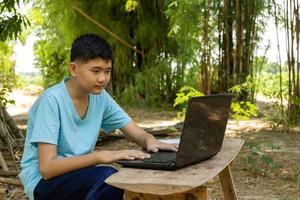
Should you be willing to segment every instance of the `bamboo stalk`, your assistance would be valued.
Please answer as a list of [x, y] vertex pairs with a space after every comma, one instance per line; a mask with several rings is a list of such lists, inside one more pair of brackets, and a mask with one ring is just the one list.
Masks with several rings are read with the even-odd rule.
[[282, 83], [282, 70], [281, 63], [282, 65], [281, 59], [280, 46], [279, 42], [278, 25], [277, 8], [275, 0], [273, 0], [274, 7], [275, 13], [275, 19], [276, 35], [277, 42], [278, 58], [279, 65], [280, 81], [280, 107], [282, 119], [284, 119], [283, 100], [283, 96]]
[[121, 38], [117, 35], [104, 26], [88, 15], [78, 7], [74, 5], [69, 1], [69, 3], [74, 10], [75, 10], [81, 15], [89, 20], [95, 24], [100, 28], [111, 35], [113, 37], [119, 41], [126, 46], [130, 48], [144, 57], [144, 56], [143, 52], [140, 51], [133, 46], [128, 43]]
[[1, 150], [0, 152], [0, 162], [1, 166], [4, 171], [8, 171], [8, 168], [3, 156]]
[[20, 180], [18, 180], [10, 178], [6, 178], [0, 177], [0, 183], [2, 183], [12, 185], [19, 186], [23, 186]]
[[7, 170], [0, 170], [0, 176], [17, 176], [18, 175], [20, 171], [11, 170], [5, 171]]

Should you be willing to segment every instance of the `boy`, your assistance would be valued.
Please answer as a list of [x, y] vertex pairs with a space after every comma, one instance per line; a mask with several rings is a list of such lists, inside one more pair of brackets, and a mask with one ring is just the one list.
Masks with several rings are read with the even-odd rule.
[[113, 58], [113, 53], [109, 44], [97, 35], [91, 34], [86, 34], [77, 38], [72, 44], [70, 60], [70, 71], [71, 77], [65, 79], [60, 83], [48, 89], [39, 97], [30, 110], [24, 151], [21, 163], [22, 170], [19, 176], [30, 199], [53, 199], [57, 200], [64, 199], [85, 199], [122, 200], [124, 191], [104, 183], [105, 179], [117, 171], [112, 168], [105, 166], [96, 166], [100, 164], [109, 164], [121, 159], [141, 159], [150, 158], [149, 154], [140, 151], [130, 150], [108, 151], [93, 151], [101, 127], [107, 132], [119, 128], [132, 140], [151, 152], [157, 152], [159, 149], [177, 151], [177, 146], [160, 142], [135, 124], [131, 119], [108, 94], [104, 89], [110, 80]]

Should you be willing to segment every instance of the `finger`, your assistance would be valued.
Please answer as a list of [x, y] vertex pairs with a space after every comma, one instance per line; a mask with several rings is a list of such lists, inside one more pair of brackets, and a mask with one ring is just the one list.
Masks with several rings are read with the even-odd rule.
[[137, 152], [133, 152], [135, 153], [131, 156], [135, 156], [133, 157], [140, 159], [150, 158], [150, 154], [140, 151], [135, 151]]
[[126, 158], [124, 159], [129, 160], [135, 160], [135, 157], [133, 156], [128, 155], [124, 157]]
[[150, 154], [146, 154], [145, 158], [149, 159], [151, 156]]
[[176, 150], [177, 151], [178, 151], [179, 145], [177, 144], [172, 144], [172, 145]]
[[150, 158], [150, 154], [149, 156], [143, 155], [141, 156], [140, 154], [139, 156], [135, 156], [136, 159], [144, 160], [145, 159]]
[[159, 148], [155, 147], [150, 147], [146, 150], [149, 152], [151, 152], [155, 153], [159, 151]]
[[178, 146], [172, 146], [171, 149], [171, 151], [173, 151], [177, 152], [178, 150]]
[[176, 153], [178, 149], [175, 145], [171, 144], [165, 144], [161, 146], [160, 145], [159, 149], [164, 150], [175, 151]]
[[167, 150], [177, 152], [178, 149], [176, 147], [172, 145], [168, 145], [167, 147], [164, 147], [164, 150]]
[[158, 152], [159, 150], [159, 148], [155, 148], [154, 147], [153, 152]]
[[130, 156], [134, 157], [138, 157], [143, 155], [143, 152], [135, 150], [131, 150], [129, 153]]

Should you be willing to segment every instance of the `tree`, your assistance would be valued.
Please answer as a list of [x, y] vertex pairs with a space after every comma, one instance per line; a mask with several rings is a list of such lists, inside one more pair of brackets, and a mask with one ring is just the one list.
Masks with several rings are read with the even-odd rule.
[[[253, 61], [254, 51], [260, 39], [259, 35], [263, 30], [265, 22], [259, 18], [265, 16], [270, 12], [271, 1], [244, 1], [240, 0], [208, 1], [204, 0], [198, 1], [174, 1], [169, 4], [169, 9], [168, 13], [171, 19], [171, 29], [170, 34], [179, 44], [179, 49], [184, 51], [187, 58], [189, 54], [188, 63], [199, 68], [199, 84], [198, 88], [208, 95], [211, 92], [227, 92], [233, 85], [243, 84], [248, 76], [251, 76]], [[247, 92], [244, 98], [251, 97]]]
[[[12, 47], [9, 42], [12, 40], [16, 40], [21, 33], [22, 29], [23, 29], [30, 24], [26, 17], [22, 15], [17, 11], [17, 7], [19, 6], [20, 2], [19, 0], [10, 0], [8, 1], [1, 1], [0, 8], [0, 86], [1, 84], [0, 93], [0, 148], [2, 149], [3, 145], [7, 147], [15, 164], [16, 168], [17, 167], [13, 151], [13, 146], [16, 139], [24, 138], [13, 119], [11, 117], [6, 111], [5, 106], [9, 102], [6, 97], [7, 93], [10, 92], [12, 87], [14, 83], [14, 63], [11, 59], [12, 51]], [[5, 161], [1, 158], [1, 165], [4, 170], [8, 170]], [[1, 157], [2, 158], [2, 154], [0, 150]]]
[[11, 89], [12, 85], [15, 81], [14, 80], [14, 63], [11, 59], [12, 53], [12, 46], [10, 43], [11, 40], [16, 40], [24, 28], [29, 25], [28, 19], [17, 11], [17, 8], [20, 4], [20, 0], [10, 0], [8, 1], [1, 1], [0, 6], [0, 61], [0, 83], [1, 87], [0, 92], [0, 102], [5, 106], [8, 101], [5, 96]]
[[[68, 2], [54, 1], [44, 0], [46, 1], [36, 1], [35, 7], [39, 9], [43, 19], [40, 27], [38, 31], [38, 35], [42, 39], [37, 42], [35, 50], [38, 58], [37, 66], [41, 69], [44, 77], [54, 77], [51, 81], [47, 81], [47, 87], [61, 80], [61, 77], [67, 75], [66, 65], [68, 62], [69, 48], [75, 37], [87, 32], [96, 33], [108, 40], [113, 47], [115, 55], [114, 65], [111, 84], [111, 91], [115, 96], [124, 97], [130, 92], [139, 100], [144, 102], [159, 105], [163, 102], [172, 103], [176, 93], [182, 85], [185, 66], [180, 65], [174, 69], [171, 65], [178, 54], [178, 46], [172, 37], [168, 39], [169, 23], [163, 12], [168, 4], [161, 1], [127, 1], [125, 4], [122, 0], [116, 1], [99, 1], [95, 2], [77, 1]], [[133, 49], [125, 45], [112, 34], [116, 35], [123, 40], [135, 48]], [[100, 28], [99, 24], [106, 29]]]
[[298, 1], [294, 0], [286, 0], [284, 8], [285, 10], [285, 29], [287, 37], [286, 38], [286, 44], [287, 44], [286, 48], [287, 52], [289, 81], [288, 86], [288, 113], [289, 121], [293, 124], [299, 124], [300, 120], [300, 59], [300, 51], [299, 47], [300, 43], [300, 23], [299, 25], [300, 17], [300, 6]]

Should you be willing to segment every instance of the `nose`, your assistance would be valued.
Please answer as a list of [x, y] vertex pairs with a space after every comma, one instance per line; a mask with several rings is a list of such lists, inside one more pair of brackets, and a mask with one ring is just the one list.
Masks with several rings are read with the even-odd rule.
[[100, 73], [98, 77], [97, 76], [97, 81], [102, 83], [103, 81], [104, 83], [106, 81], [106, 77], [104, 73]]

